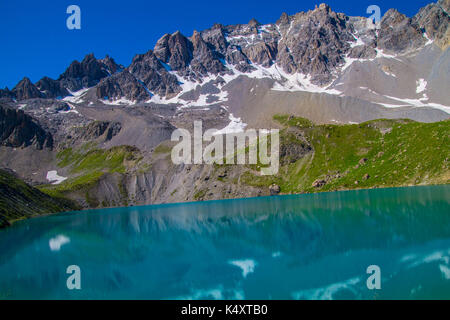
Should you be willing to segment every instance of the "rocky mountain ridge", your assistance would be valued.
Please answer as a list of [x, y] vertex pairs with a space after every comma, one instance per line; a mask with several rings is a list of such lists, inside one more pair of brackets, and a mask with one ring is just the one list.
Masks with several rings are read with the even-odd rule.
[[114, 60], [108, 56], [98, 61], [93, 54], [89, 54], [80, 62], [74, 60], [64, 73], [61, 74], [57, 80], [55, 80], [45, 76], [37, 82], [34, 85], [29, 78], [25, 77], [10, 91], [7, 87], [0, 91], [0, 98], [12, 98], [19, 101], [36, 98], [48, 98], [46, 99], [62, 98], [71, 95], [71, 92], [75, 92], [87, 87], [93, 87], [102, 79], [121, 71], [123, 66], [116, 64]]
[[448, 13], [449, 0], [440, 0], [421, 9], [415, 17], [409, 18], [394, 9], [387, 10], [378, 26], [368, 19], [360, 17], [349, 17], [342, 13], [336, 13], [325, 3], [307, 12], [300, 12], [291, 16], [284, 13], [276, 23], [263, 25], [253, 18], [248, 24], [224, 26], [219, 24], [200, 32], [195, 31], [191, 37], [187, 37], [178, 31], [172, 34], [166, 34], [158, 40], [153, 50], [135, 56], [127, 69], [119, 65], [110, 57], [98, 60], [90, 53], [80, 62], [74, 61], [57, 80], [45, 77], [34, 84], [26, 77], [10, 91], [6, 88], [0, 92], [0, 97], [22, 100], [33, 98], [62, 98], [82, 89], [91, 88], [93, 92], [87, 97], [86, 102], [98, 99], [113, 101], [124, 99], [130, 102], [170, 99], [186, 91], [187, 84], [193, 86], [207, 82], [212, 77], [222, 77], [240, 74], [249, 74], [259, 69], [276, 67], [284, 77], [288, 78], [293, 75], [301, 75], [309, 84], [324, 88], [331, 85], [345, 69], [350, 59], [373, 59], [379, 56], [400, 54], [419, 49], [431, 41], [445, 51], [449, 44], [450, 20]]

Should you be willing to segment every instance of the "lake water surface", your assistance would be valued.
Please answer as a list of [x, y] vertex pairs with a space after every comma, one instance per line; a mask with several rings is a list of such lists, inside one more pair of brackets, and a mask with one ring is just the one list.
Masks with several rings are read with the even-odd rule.
[[[97, 210], [59, 214], [18, 222], [11, 227], [0, 231], [0, 299], [303, 299], [450, 299], [450, 185], [438, 186], [381, 189], [178, 204]], [[81, 290], [68, 290], [66, 268], [70, 265], [78, 265], [81, 270]], [[368, 277], [367, 268], [372, 265], [380, 266], [381, 273], [381, 290], [368, 290], [366, 283]]]

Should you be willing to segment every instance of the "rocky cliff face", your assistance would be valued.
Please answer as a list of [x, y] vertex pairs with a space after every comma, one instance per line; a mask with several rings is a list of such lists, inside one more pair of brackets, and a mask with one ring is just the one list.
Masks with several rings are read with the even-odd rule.
[[426, 41], [420, 28], [417, 22], [400, 13], [394, 9], [390, 9], [384, 16], [381, 21], [381, 28], [379, 33], [378, 46], [382, 49], [397, 52], [401, 52], [422, 46]]
[[93, 54], [89, 54], [80, 62], [74, 61], [58, 79], [62, 86], [72, 91], [77, 91], [81, 89], [91, 87], [97, 84], [102, 79], [116, 72], [120, 67], [112, 59], [108, 57], [103, 60], [97, 60]]
[[[48, 77], [44, 77], [36, 83], [36, 88], [40, 91], [40, 95], [46, 98], [61, 98], [69, 95], [69, 91], [63, 85], [60, 81], [54, 80]], [[36, 95], [31, 98], [36, 98], [40, 96]], [[23, 100], [19, 98], [18, 100]]]
[[0, 99], [9, 100], [10, 100], [14, 97], [13, 93], [9, 90], [10, 89], [6, 87], [5, 89], [0, 89]]
[[[148, 93], [148, 97], [152, 94], [158, 94], [162, 96], [170, 96], [180, 91], [180, 89], [177, 78], [174, 74], [169, 73], [168, 68], [163, 65], [161, 60], [159, 60], [154, 52], [151, 50], [144, 54], [135, 56], [131, 64], [127, 69], [140, 83], [140, 86], [145, 88]], [[176, 55], [178, 56], [182, 53], [178, 53]]]
[[81, 143], [93, 142], [102, 143], [108, 142], [120, 132], [122, 128], [121, 124], [118, 122], [98, 121], [94, 121], [83, 127], [72, 127], [67, 138], [67, 146], [78, 145]]
[[280, 23], [279, 28], [285, 33], [278, 46], [280, 65], [287, 73], [291, 74], [297, 72], [305, 75], [312, 74], [312, 81], [321, 84], [327, 84], [331, 79], [332, 73], [343, 61], [343, 56], [350, 48], [349, 42], [353, 41], [352, 32], [352, 26], [347, 24], [348, 18], [343, 14], [334, 13], [327, 5], [323, 4], [314, 10], [307, 13], [300, 13], [291, 18], [285, 19], [280, 19]]
[[14, 97], [18, 100], [24, 100], [34, 98], [43, 98], [44, 94], [40, 92], [38, 88], [33, 84], [29, 78], [26, 77], [23, 79], [13, 88], [12, 93]]
[[114, 100], [124, 98], [131, 101], [140, 101], [151, 98], [148, 92], [143, 86], [140, 81], [126, 70], [110, 77], [104, 79], [96, 86], [95, 91], [95, 98], [99, 99], [103, 99], [107, 100], [110, 99]]
[[47, 132], [27, 114], [20, 110], [16, 110], [0, 105], [0, 141], [1, 145], [14, 148], [21, 147], [33, 146], [38, 149], [49, 148], [53, 148], [53, 139], [51, 134]]
[[435, 4], [429, 4], [425, 7], [421, 9], [418, 13], [413, 19], [420, 27], [426, 31], [427, 35], [430, 39], [435, 39], [437, 44], [441, 47], [442, 50], [446, 50], [450, 44], [450, 22], [449, 18], [450, 6], [450, 0], [440, 0]]

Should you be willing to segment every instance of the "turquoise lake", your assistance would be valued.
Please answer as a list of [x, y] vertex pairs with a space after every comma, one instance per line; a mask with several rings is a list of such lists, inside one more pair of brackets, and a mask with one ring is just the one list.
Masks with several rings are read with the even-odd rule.
[[[205, 202], [96, 210], [53, 215], [22, 221], [0, 231], [0, 299], [450, 299], [450, 185], [366, 190]], [[78, 265], [81, 271], [81, 290], [69, 290], [65, 284], [70, 275], [65, 272], [69, 265]], [[370, 275], [366, 271], [370, 265], [379, 265], [381, 272], [381, 290], [369, 290], [366, 283]]]

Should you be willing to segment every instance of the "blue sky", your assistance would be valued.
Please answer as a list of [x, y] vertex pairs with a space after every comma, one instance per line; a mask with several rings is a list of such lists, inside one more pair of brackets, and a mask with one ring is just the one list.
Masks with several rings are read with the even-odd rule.
[[[409, 16], [413, 15], [432, 0], [360, 0], [356, 1], [342, 0], [317, 1], [309, 0], [229, 0], [222, 1], [204, 0], [172, 0], [166, 1], [140, 0], [97, 0], [45, 1], [25, 0], [21, 1], [7, 0], [0, 0], [0, 88], [8, 86], [11, 90], [20, 79], [27, 75], [34, 83], [44, 76], [57, 78], [73, 60], [80, 60], [88, 53], [93, 52], [97, 58], [103, 58], [107, 53], [118, 62], [127, 66], [135, 54], [142, 53], [153, 48], [156, 41], [164, 34], [179, 30], [189, 37], [194, 30], [202, 30], [208, 28], [215, 23], [229, 24], [246, 23], [253, 17], [262, 23], [275, 22], [284, 11], [290, 14], [311, 9], [322, 2], [329, 4], [334, 11], [343, 12], [348, 15], [367, 16], [366, 9], [369, 5], [379, 5], [383, 14], [390, 8], [395, 8]], [[73, 3], [81, 7], [81, 30], [68, 30], [66, 26], [66, 8]]]

